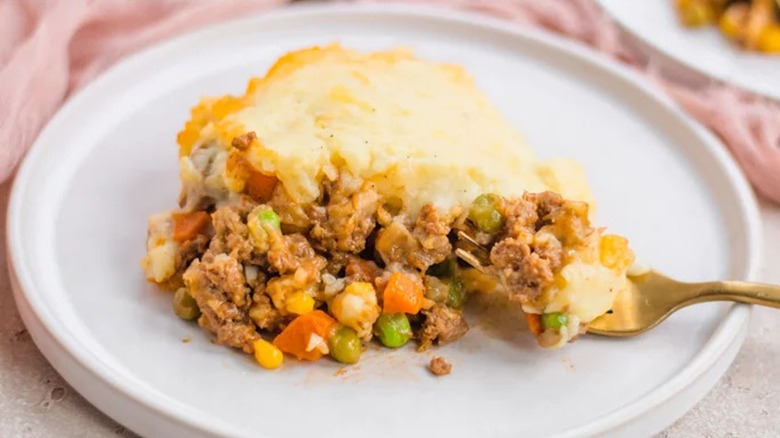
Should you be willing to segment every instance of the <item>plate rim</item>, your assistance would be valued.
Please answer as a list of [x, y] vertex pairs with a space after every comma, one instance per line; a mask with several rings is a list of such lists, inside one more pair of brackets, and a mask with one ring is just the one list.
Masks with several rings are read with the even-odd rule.
[[[27, 182], [35, 166], [37, 158], [46, 149], [43, 141], [62, 119], [105, 82], [154, 56], [239, 22], [261, 22], [267, 20], [345, 16], [389, 14], [422, 18], [448, 24], [502, 32], [516, 38], [528, 40], [564, 55], [589, 63], [604, 72], [620, 78], [674, 115], [701, 138], [705, 151], [716, 160], [739, 202], [738, 209], [745, 223], [751, 225], [745, 231], [747, 258], [743, 278], [753, 280], [757, 278], [761, 255], [761, 221], [756, 199], [746, 179], [719, 140], [681, 111], [666, 95], [660, 94], [646, 81], [628, 68], [597, 52], [589, 50], [580, 44], [546, 32], [517, 26], [510, 22], [473, 13], [432, 6], [413, 6], [393, 4], [303, 4], [299, 4], [219, 23], [190, 32], [151, 46], [123, 59], [105, 71], [89, 85], [71, 97], [47, 124], [32, 146], [17, 172], [9, 199], [6, 231], [8, 264], [11, 274], [17, 307], [36, 344], [44, 355], [69, 382], [87, 379], [100, 386], [99, 390], [111, 392], [140, 408], [165, 419], [168, 423], [192, 432], [216, 435], [236, 432], [226, 422], [202, 419], [180, 411], [185, 407], [179, 403], [168, 405], [155, 394], [136, 389], [123, 380], [121, 375], [89, 361], [90, 350], [69, 334], [57, 331], [53, 325], [59, 321], [47, 319], [45, 305], [41, 303], [31, 278], [30, 268], [24, 261], [24, 250], [19, 237], [22, 224], [21, 205], [26, 194]], [[614, 430], [669, 400], [683, 391], [716, 364], [746, 325], [751, 306], [738, 304], [731, 307], [711, 336], [688, 365], [668, 381], [635, 400], [593, 421], [561, 432], [555, 437], [593, 436]], [[125, 422], [132, 421], [132, 413], [121, 414], [114, 408], [110, 417]], [[90, 398], [91, 402], [103, 410], [106, 404]], [[142, 430], [137, 426], [154, 427], [135, 423], [127, 426], [134, 430]], [[58, 349], [68, 357], [56, 358], [54, 350]], [[86, 383], [82, 385], [73, 385], [84, 395]]]
[[[775, 90], [774, 88], [767, 86], [757, 86], [745, 78], [739, 73], [729, 75], [710, 71], [704, 67], [683, 57], [677, 56], [673, 53], [665, 50], [651, 40], [645, 38], [629, 25], [617, 14], [615, 14], [611, 6], [613, 0], [596, 0], [599, 6], [606, 15], [615, 22], [618, 27], [642, 46], [644, 52], [650, 51], [657, 56], [661, 57], [666, 61], [683, 68], [703, 78], [717, 81], [727, 86], [733, 86], [756, 95], [776, 102], [780, 102], [780, 89]], [[778, 60], [780, 63], [780, 56]]]

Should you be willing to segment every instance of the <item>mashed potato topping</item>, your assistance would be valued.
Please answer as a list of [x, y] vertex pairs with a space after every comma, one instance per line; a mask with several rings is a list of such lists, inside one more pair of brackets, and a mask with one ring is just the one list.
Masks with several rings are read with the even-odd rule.
[[[467, 205], [480, 193], [497, 193], [511, 197], [529, 191], [553, 190], [573, 199], [591, 200], [583, 174], [575, 162], [560, 160], [550, 163], [540, 163], [523, 137], [499, 112], [476, 87], [473, 79], [457, 66], [418, 60], [407, 51], [395, 50], [364, 54], [332, 45], [327, 47], [301, 50], [282, 57], [263, 78], [252, 79], [245, 96], [205, 102], [194, 113], [193, 122], [210, 104], [213, 123], [190, 123], [180, 138], [182, 153], [188, 155], [192, 145], [216, 141], [227, 151], [234, 136], [251, 131], [257, 135], [248, 152], [250, 163], [260, 171], [277, 175], [294, 202], [310, 202], [320, 195], [320, 183], [327, 175], [332, 179], [340, 167], [374, 185], [382, 196], [400, 198], [410, 212], [431, 201], [438, 206]], [[228, 182], [225, 186], [241, 188], [240, 184]]]

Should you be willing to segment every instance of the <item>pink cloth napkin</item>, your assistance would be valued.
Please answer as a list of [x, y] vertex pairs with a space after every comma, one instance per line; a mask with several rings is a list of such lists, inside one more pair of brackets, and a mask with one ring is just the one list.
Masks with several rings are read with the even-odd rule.
[[[158, 41], [194, 28], [254, 11], [261, 11], [285, 4], [287, 0], [234, 0], [212, 1], [162, 0], [51, 0], [0, 0], [0, 182], [7, 179], [46, 122], [70, 95], [123, 56]], [[780, 203], [780, 106], [726, 85], [708, 83], [693, 87], [661, 75], [638, 54], [625, 39], [615, 23], [604, 14], [593, 0], [370, 0], [361, 2], [427, 3], [475, 11], [518, 22], [522, 25], [541, 27], [573, 38], [628, 64], [658, 84], [690, 114], [721, 137], [758, 192], [774, 202]]]

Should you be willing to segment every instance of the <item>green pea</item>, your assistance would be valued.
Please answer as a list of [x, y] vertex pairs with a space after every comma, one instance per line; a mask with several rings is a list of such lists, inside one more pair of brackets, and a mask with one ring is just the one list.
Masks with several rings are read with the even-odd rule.
[[185, 288], [179, 288], [175, 293], [173, 299], [173, 308], [176, 315], [185, 320], [193, 320], [199, 317], [201, 313], [196, 301]]
[[447, 298], [446, 305], [453, 308], [458, 308], [462, 307], [464, 301], [465, 295], [465, 290], [462, 280], [458, 277], [453, 277], [449, 284], [449, 289]]
[[339, 362], [347, 364], [353, 364], [358, 362], [361, 354], [362, 349], [361, 342], [357, 334], [353, 329], [343, 326], [339, 326], [333, 333], [328, 340], [330, 355]]
[[397, 348], [406, 344], [411, 337], [412, 331], [407, 316], [401, 312], [397, 314], [383, 314], [377, 320], [374, 325], [374, 332], [382, 344], [390, 348]]
[[264, 252], [268, 250], [270, 238], [269, 233], [277, 235], [281, 233], [280, 217], [269, 207], [264, 205], [256, 207], [249, 215], [247, 223], [250, 234], [256, 247], [259, 251]]
[[542, 324], [545, 329], [559, 329], [568, 325], [568, 316], [560, 312], [553, 312], [551, 313], [546, 313], [542, 315]]
[[497, 195], [489, 194], [484, 194], [477, 197], [469, 209], [468, 219], [482, 231], [491, 234], [498, 232], [503, 224], [504, 218], [498, 209], [500, 201]]
[[258, 213], [258, 219], [261, 225], [269, 225], [276, 230], [280, 230], [281, 225], [279, 216], [270, 207], [262, 210]]

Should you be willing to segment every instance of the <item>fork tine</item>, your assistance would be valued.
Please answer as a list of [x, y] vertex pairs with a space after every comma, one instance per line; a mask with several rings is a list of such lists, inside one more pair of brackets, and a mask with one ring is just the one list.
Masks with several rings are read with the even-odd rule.
[[474, 246], [482, 249], [486, 251], [486, 249], [476, 241], [473, 237], [462, 230], [459, 230], [457, 234], [458, 238], [465, 241]]
[[487, 273], [485, 267], [481, 262], [479, 258], [459, 247], [456, 251], [456, 256], [477, 270], [482, 273]]
[[458, 239], [459, 247], [470, 253], [479, 259], [483, 266], [489, 264], [489, 255], [490, 253], [488, 249], [478, 243], [472, 236], [461, 230], [457, 233]]
[[458, 243], [462, 245], [457, 248], [455, 253], [457, 257], [476, 269], [483, 274], [491, 276], [497, 280], [506, 291], [510, 290], [503, 273], [490, 272], [488, 268], [491, 264], [490, 259], [490, 251], [482, 245], [477, 242], [473, 237], [460, 229], [457, 234], [459, 239]]
[[486, 274], [488, 273], [486, 267], [490, 264], [489, 255], [489, 251], [475, 240], [471, 235], [460, 229], [457, 234], [458, 238], [458, 247], [455, 255], [479, 271]]

